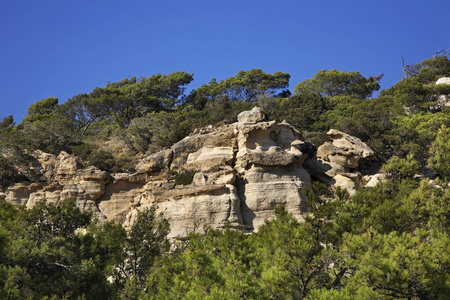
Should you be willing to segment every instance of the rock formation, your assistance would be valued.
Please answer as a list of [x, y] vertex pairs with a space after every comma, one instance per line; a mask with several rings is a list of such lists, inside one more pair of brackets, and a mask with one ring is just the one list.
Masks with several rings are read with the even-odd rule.
[[75, 157], [64, 152], [57, 156], [37, 151], [31, 154], [37, 159], [30, 165], [39, 176], [38, 182], [31, 184], [17, 184], [8, 188], [6, 192], [6, 201], [30, 207], [40, 200], [56, 202], [67, 197], [76, 198], [78, 207], [92, 210], [99, 219], [114, 220], [129, 228], [139, 211], [156, 204], [158, 208], [171, 223], [170, 238], [182, 239], [191, 231], [203, 231], [206, 226], [221, 228], [228, 222], [232, 227], [249, 232], [256, 230], [268, 219], [272, 217], [275, 205], [283, 204], [300, 221], [307, 210], [305, 193], [311, 185], [311, 176], [330, 184], [347, 188], [352, 194], [359, 186], [360, 174], [352, 170], [358, 166], [358, 160], [373, 155], [372, 150], [359, 140], [336, 130], [330, 130], [328, 134], [332, 140], [319, 147], [314, 158], [305, 154], [312, 146], [303, 140], [300, 132], [285, 122], [266, 121], [261, 108], [255, 108], [250, 111], [239, 114], [237, 123], [214, 128], [210, 126], [196, 131], [170, 148], [146, 157], [138, 163], [134, 174], [119, 173], [110, 174], [94, 167], [86, 166]]
[[105, 187], [110, 181], [110, 175], [106, 172], [100, 170], [94, 167], [88, 167], [84, 168], [83, 164], [75, 157], [64, 152], [57, 156], [39, 151], [35, 151], [31, 153], [35, 160], [31, 162], [31, 166], [39, 178], [37, 182], [30, 184], [18, 183], [7, 189], [6, 200], [17, 205], [25, 205], [30, 208], [37, 202], [43, 200], [53, 203], [65, 198], [72, 197], [77, 198], [77, 205], [83, 209], [91, 209], [99, 216], [101, 216], [97, 206], [97, 201], [105, 192]]
[[326, 142], [317, 149], [316, 156], [312, 159], [308, 160], [305, 166], [308, 170], [310, 175], [327, 184], [346, 189], [352, 196], [359, 188], [361, 174], [353, 169], [358, 168], [358, 163], [361, 158], [368, 158], [374, 156], [374, 152], [364, 143], [358, 139], [340, 131], [332, 129], [326, 133], [331, 139], [331, 141]]

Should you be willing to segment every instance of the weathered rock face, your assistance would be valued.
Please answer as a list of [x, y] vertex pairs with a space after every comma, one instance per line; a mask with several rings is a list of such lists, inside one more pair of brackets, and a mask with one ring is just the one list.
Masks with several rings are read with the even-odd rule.
[[143, 160], [137, 165], [136, 170], [139, 172], [158, 173], [165, 169], [167, 169], [172, 160], [173, 156], [173, 152], [170, 148], [170, 150], [162, 151], [150, 156]]
[[31, 153], [35, 159], [30, 164], [34, 171], [39, 176], [38, 183], [28, 184], [19, 183], [12, 186], [7, 189], [6, 200], [12, 203], [20, 205], [25, 205], [29, 208], [33, 207], [37, 202], [44, 200], [56, 204], [59, 200], [71, 197], [77, 199], [77, 206], [83, 209], [91, 209], [101, 220], [106, 218], [99, 210], [96, 202], [105, 192], [105, 188], [111, 179], [109, 174], [94, 167], [88, 167], [84, 168], [83, 164], [75, 157], [64, 152], [57, 156], [39, 151], [35, 151]]
[[358, 167], [358, 163], [361, 158], [369, 158], [374, 156], [374, 152], [364, 143], [359, 139], [337, 130], [332, 129], [326, 133], [332, 140], [321, 145], [317, 150], [316, 156], [306, 162], [305, 166], [311, 175], [322, 181], [332, 185], [346, 189], [352, 195], [359, 189], [361, 174], [352, 170]]
[[[264, 121], [264, 114], [260, 108], [255, 108], [251, 111], [241, 113], [238, 118], [239, 122], [217, 128], [210, 127], [198, 130], [170, 148], [146, 157], [137, 165], [135, 174], [109, 174], [94, 167], [86, 167], [75, 157], [63, 152], [58, 157], [38, 151], [33, 154], [36, 159], [31, 165], [40, 176], [39, 182], [30, 185], [17, 184], [6, 190], [6, 199], [13, 203], [31, 207], [41, 200], [56, 202], [67, 197], [75, 197], [80, 208], [93, 210], [100, 219], [116, 220], [129, 229], [138, 212], [155, 204], [171, 224], [170, 238], [182, 239], [191, 231], [202, 231], [206, 227], [221, 228], [228, 222], [232, 227], [249, 232], [256, 230], [268, 219], [272, 218], [275, 205], [283, 204], [297, 219], [302, 220], [307, 208], [305, 194], [311, 183], [310, 174], [329, 183], [354, 191], [358, 187], [359, 174], [351, 171], [357, 166], [360, 158], [374, 154], [364, 143], [344, 133], [334, 130], [328, 133], [332, 140], [319, 148], [316, 157], [307, 159], [306, 150], [311, 148], [302, 138], [301, 134], [286, 122]], [[308, 166], [308, 172], [303, 166]]]
[[[147, 183], [139, 195], [138, 204], [131, 210], [125, 220], [126, 225], [130, 224], [138, 211], [154, 203], [158, 203], [158, 207], [171, 222], [171, 238], [183, 238], [190, 230], [202, 231], [204, 226], [223, 227], [228, 221], [232, 227], [248, 231], [256, 230], [267, 219], [273, 217], [273, 208], [279, 204], [285, 204], [287, 209], [300, 220], [306, 209], [305, 191], [311, 184], [309, 175], [302, 165], [306, 157], [301, 151], [304, 142], [299, 132], [287, 123], [265, 122], [262, 110], [257, 108], [249, 112], [244, 112], [239, 115], [239, 122], [215, 129], [201, 130], [202, 134], [194, 134], [175, 144], [169, 149], [148, 157], [140, 162], [135, 169], [152, 175], [157, 168], [160, 173]], [[192, 183], [188, 185], [177, 185], [162, 179], [161, 174], [177, 173], [182, 174], [189, 171], [193, 174]]]

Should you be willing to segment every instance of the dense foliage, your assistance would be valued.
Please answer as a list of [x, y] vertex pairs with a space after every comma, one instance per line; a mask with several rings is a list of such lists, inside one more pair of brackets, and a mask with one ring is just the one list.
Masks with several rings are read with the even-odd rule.
[[112, 223], [99, 224], [86, 212], [80, 211], [70, 199], [56, 205], [41, 203], [28, 211], [0, 200], [0, 296], [6, 299], [66, 298], [73, 299], [322, 299], [446, 299], [450, 291], [450, 189], [433, 186], [426, 181], [415, 181], [405, 177], [380, 184], [374, 188], [363, 189], [351, 198], [344, 191], [338, 190], [335, 196], [324, 186], [316, 183], [308, 198], [310, 210], [304, 221], [300, 223], [281, 206], [276, 208], [276, 218], [267, 221], [255, 234], [247, 235], [228, 227], [223, 230], [208, 229], [205, 234], [191, 234], [187, 243], [170, 246], [167, 240], [168, 222], [155, 214], [155, 208], [140, 213], [130, 232], [126, 233], [120, 225]]
[[[325, 131], [335, 128], [360, 138], [376, 152], [378, 165], [384, 164], [389, 180], [373, 188], [364, 188], [352, 197], [340, 190], [331, 191], [317, 183], [308, 196], [310, 210], [304, 222], [298, 222], [280, 206], [276, 210], [276, 218], [267, 221], [257, 233], [247, 235], [228, 227], [221, 231], [210, 229], [203, 235], [192, 234], [186, 242], [170, 246], [166, 238], [169, 228], [167, 220], [157, 215], [154, 207], [141, 213], [128, 234], [119, 224], [97, 222], [90, 213], [79, 210], [71, 198], [56, 204], [40, 203], [33, 208], [14, 207], [0, 198], [0, 298], [11, 299], [241, 299], [445, 299], [450, 293], [450, 206], [450, 129], [450, 111], [443, 101], [450, 96], [450, 85], [434, 85], [439, 77], [450, 77], [450, 60], [445, 56], [437, 56], [405, 67], [405, 79], [371, 99], [383, 75], [365, 78], [360, 73], [322, 70], [294, 87], [294, 96], [287, 90], [290, 74], [278, 72], [268, 74], [259, 69], [239, 72], [236, 76], [220, 81], [214, 79], [185, 95], [185, 87], [194, 79], [192, 74], [177, 72], [167, 75], [159, 74], [139, 79], [132, 77], [94, 89], [90, 94], [78, 94], [62, 104], [54, 97], [40, 100], [30, 106], [23, 121], [17, 125], [11, 115], [0, 120], [0, 192], [16, 182], [37, 180], [29, 165], [28, 150], [38, 149], [55, 154], [67, 151], [104, 170], [116, 172], [131, 170], [140, 156], [168, 147], [200, 127], [235, 122], [238, 113], [257, 105], [263, 108], [269, 119], [285, 120], [303, 132], [305, 138], [318, 146], [326, 139]], [[413, 177], [424, 170], [431, 170], [436, 177], [433, 183]], [[179, 182], [189, 182], [193, 174], [179, 174]]]
[[119, 297], [119, 294], [132, 288], [141, 287], [156, 257], [166, 254], [170, 246], [166, 236], [168, 232], [168, 222], [155, 214], [155, 207], [140, 213], [128, 235], [121, 225], [109, 222], [100, 224], [92, 217], [91, 213], [77, 208], [73, 199], [67, 199], [57, 204], [52, 204], [41, 202], [29, 210], [13, 206], [0, 199], [0, 299], [113, 299]]

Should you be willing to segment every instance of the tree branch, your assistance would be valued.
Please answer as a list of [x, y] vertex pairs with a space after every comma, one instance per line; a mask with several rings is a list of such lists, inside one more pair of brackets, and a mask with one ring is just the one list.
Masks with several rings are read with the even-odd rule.
[[339, 273], [337, 274], [335, 279], [332, 284], [333, 289], [334, 288], [337, 288], [340, 283], [341, 280], [345, 273], [348, 269], [347, 267], [343, 267]]
[[402, 68], [404, 75], [405, 80], [407, 77], [407, 73], [404, 66], [404, 58], [402, 57], [401, 56], [402, 60]]
[[442, 50], [435, 52], [434, 58], [435, 56], [435, 59], [438, 55], [441, 56], [445, 55], [449, 50], [450, 52], [450, 48]]

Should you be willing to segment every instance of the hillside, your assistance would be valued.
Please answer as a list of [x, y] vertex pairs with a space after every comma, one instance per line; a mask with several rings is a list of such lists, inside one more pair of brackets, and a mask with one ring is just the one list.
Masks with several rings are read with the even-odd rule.
[[292, 94], [288, 89], [290, 74], [278, 72], [267, 74], [258, 69], [240, 72], [234, 77], [219, 81], [215, 79], [186, 95], [183, 88], [192, 81], [192, 74], [181, 72], [138, 79], [133, 77], [73, 97], [61, 105], [56, 98], [43, 99], [30, 106], [23, 121], [16, 125], [12, 116], [2, 118], [0, 129], [0, 297], [15, 299], [31, 298], [144, 299], [208, 298], [213, 299], [300, 299], [304, 298], [361, 299], [444, 299], [450, 292], [449, 224], [450, 176], [450, 59], [441, 55], [404, 67], [405, 79], [372, 98], [383, 76], [363, 77], [360, 73], [324, 70], [295, 86]]
[[256, 106], [262, 108], [268, 120], [285, 121], [301, 132], [307, 142], [320, 146], [327, 139], [326, 132], [333, 128], [359, 138], [375, 152], [380, 165], [394, 156], [404, 158], [411, 153], [422, 168], [428, 165], [427, 160], [431, 157], [430, 146], [435, 141], [441, 125], [449, 127], [448, 96], [450, 88], [445, 78], [450, 76], [450, 62], [446, 55], [426, 59], [421, 63], [404, 67], [406, 78], [387, 90], [381, 91], [377, 98], [370, 98], [378, 88], [382, 75], [367, 78], [356, 72], [342, 72], [335, 70], [321, 70], [313, 77], [295, 85], [293, 96], [288, 88], [290, 74], [278, 72], [269, 75], [258, 69], [240, 72], [234, 77], [218, 81], [214, 79], [185, 95], [184, 90], [194, 76], [185, 72], [177, 72], [167, 75], [159, 74], [144, 78], [127, 78], [119, 82], [108, 83], [106, 87], [97, 88], [88, 94], [78, 94], [60, 105], [57, 98], [47, 98], [36, 102], [28, 108], [27, 115], [20, 124], [15, 124], [13, 116], [3, 117], [0, 128], [0, 164], [2, 168], [0, 175], [0, 189], [4, 190], [11, 183], [22, 181], [34, 182], [35, 174], [22, 172], [20, 168], [28, 166], [26, 151], [39, 150], [56, 155], [64, 151], [108, 172], [125, 172], [132, 173], [137, 162], [145, 156], [171, 146], [197, 129], [211, 125], [230, 124], [237, 121], [237, 114]]
[[[191, 232], [203, 232], [206, 226], [216, 229], [227, 225], [248, 232], [258, 229], [266, 219], [272, 219], [276, 205], [282, 205], [299, 220], [303, 220], [307, 210], [306, 196], [312, 185], [312, 179], [319, 180], [334, 187], [344, 188], [352, 195], [360, 188], [361, 173], [357, 171], [359, 160], [373, 158], [374, 152], [358, 139], [336, 130], [329, 130], [330, 141], [313, 151], [313, 145], [305, 142], [300, 133], [286, 122], [267, 121], [261, 108], [256, 107], [238, 115], [238, 122], [213, 128], [206, 128], [185, 138], [171, 147], [144, 158], [137, 164], [134, 173], [108, 173], [90, 165], [63, 151], [57, 156], [37, 150], [31, 153], [30, 167], [38, 176], [36, 182], [30, 184], [22, 183], [14, 184], [6, 189], [6, 201], [31, 208], [41, 201], [56, 203], [66, 198], [74, 198], [79, 208], [93, 211], [100, 220], [115, 221], [129, 229], [139, 213], [155, 204], [170, 224], [170, 238], [183, 239]], [[366, 176], [367, 182], [372, 176]]]

